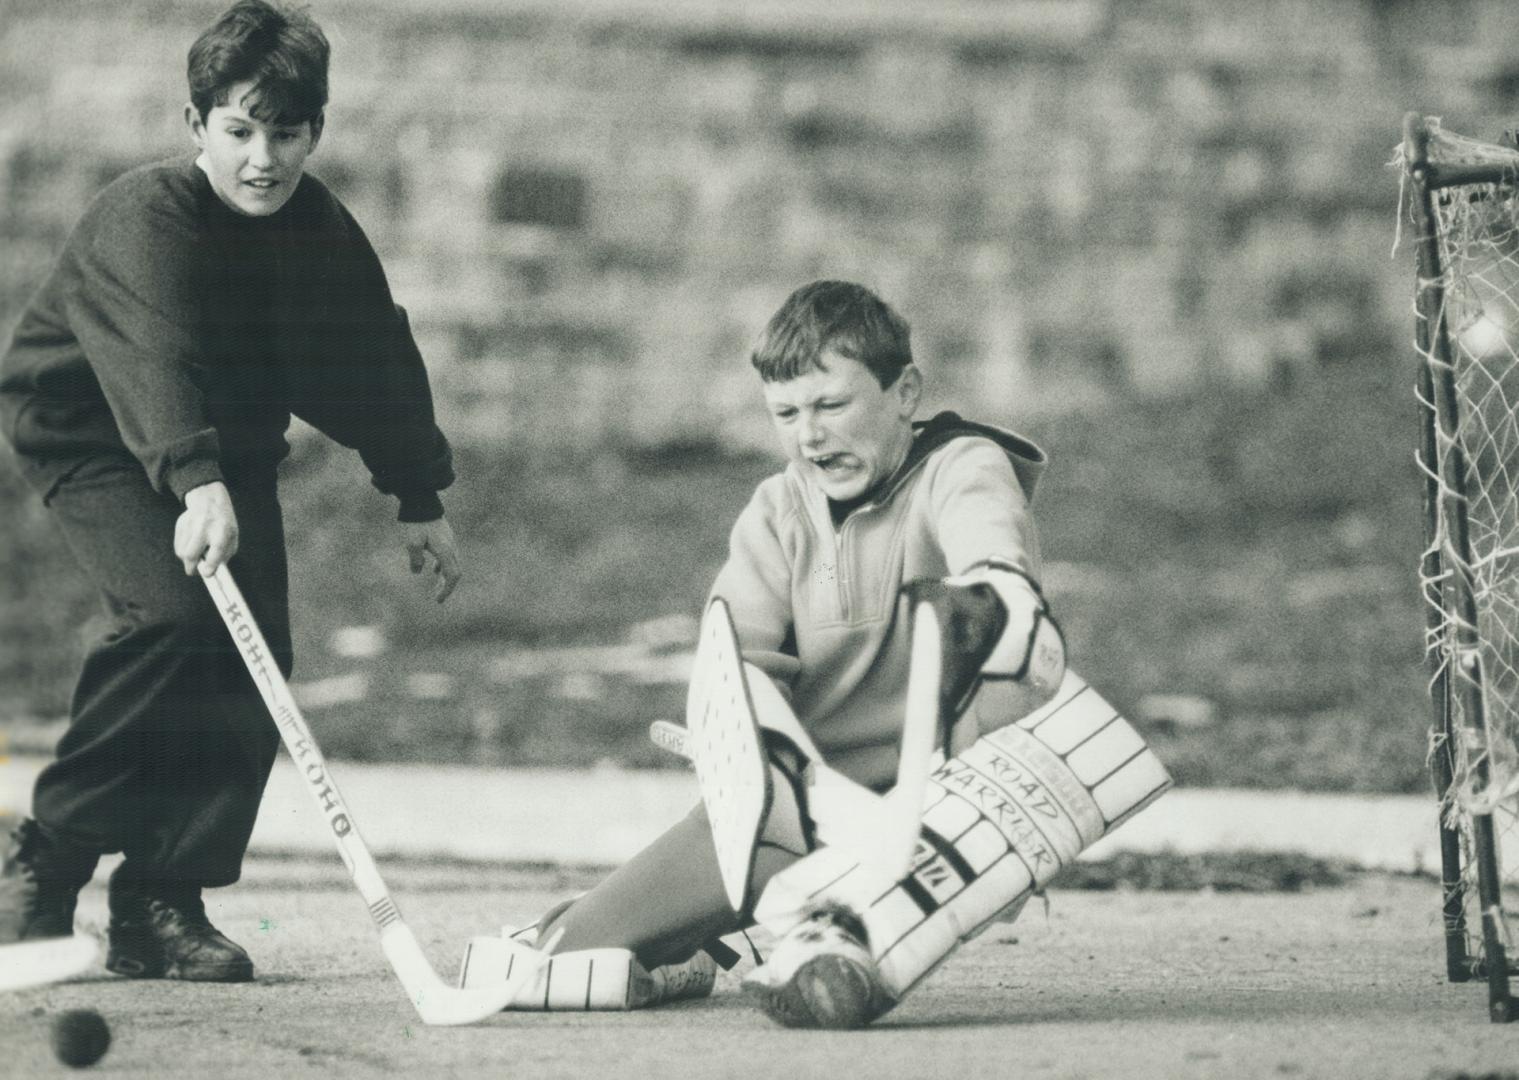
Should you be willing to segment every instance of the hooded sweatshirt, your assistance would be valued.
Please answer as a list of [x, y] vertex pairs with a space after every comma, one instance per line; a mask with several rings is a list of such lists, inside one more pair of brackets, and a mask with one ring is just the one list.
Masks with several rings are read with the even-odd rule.
[[798, 717], [832, 767], [878, 790], [893, 780], [904, 710], [910, 651], [910, 627], [898, 591], [910, 580], [958, 575], [989, 559], [1004, 560], [1040, 580], [1039, 545], [1029, 506], [1047, 458], [1041, 449], [1022, 436], [945, 413], [914, 426], [914, 442], [903, 465], [870, 497], [844, 512], [826, 496], [807, 470], [794, 463], [761, 483], [731, 531], [729, 556], [711, 591], [728, 603], [745, 659], [764, 670], [788, 696]]

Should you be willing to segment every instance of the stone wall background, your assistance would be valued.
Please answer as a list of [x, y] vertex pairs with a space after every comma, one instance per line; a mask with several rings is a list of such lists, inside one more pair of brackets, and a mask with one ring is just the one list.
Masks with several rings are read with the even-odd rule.
[[[1448, 128], [1493, 139], [1511, 123], [1519, 90], [1519, 7], [1496, 0], [1422, 4], [1406, 0], [979, 0], [734, 4], [714, 2], [330, 0], [313, 7], [335, 45], [328, 133], [311, 166], [349, 202], [377, 245], [422, 341], [450, 428], [462, 440], [528, 439], [536, 445], [649, 444], [721, 435], [764, 438], [745, 360], [747, 343], [791, 288], [818, 275], [856, 278], [877, 287], [908, 316], [938, 399], [1001, 420], [1222, 380], [1264, 382], [1349, 362], [1404, 363], [1410, 334], [1411, 251], [1392, 253], [1398, 174], [1387, 167], [1407, 109], [1443, 116]], [[223, 4], [8, 0], [0, 17], [0, 329], [7, 329], [90, 194], [122, 169], [188, 146], [179, 117], [187, 45]]]
[[[1398, 172], [1388, 167], [1408, 109], [1440, 117], [1450, 130], [1492, 139], [1519, 123], [1519, 6], [1494, 0], [784, 0], [752, 5], [703, 0], [321, 0], [313, 6], [336, 48], [328, 131], [312, 164], [364, 223], [419, 334], [460, 476], [445, 498], [470, 566], [464, 587], [441, 609], [406, 572], [389, 501], [374, 494], [355, 456], [302, 437], [284, 471], [300, 693], [336, 757], [519, 764], [668, 764], [644, 737], [648, 718], [681, 716], [689, 630], [726, 551], [728, 526], [775, 458], [746, 354], [750, 340], [792, 287], [817, 276], [855, 277], [880, 289], [909, 317], [937, 405], [1018, 426], [1052, 452], [1038, 501], [1048, 588], [1079, 671], [1138, 723], [1182, 784], [1426, 791], [1427, 676], [1418, 583], [1422, 481], [1413, 459], [1412, 250], [1398, 232]], [[186, 48], [223, 2], [0, 0], [0, 336], [7, 331], [92, 192], [132, 165], [189, 149], [180, 117]], [[51, 746], [100, 603], [33, 493], [0, 465], [0, 746]]]

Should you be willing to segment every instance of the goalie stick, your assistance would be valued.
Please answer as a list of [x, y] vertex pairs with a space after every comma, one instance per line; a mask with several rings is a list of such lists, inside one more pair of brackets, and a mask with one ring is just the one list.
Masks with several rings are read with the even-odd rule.
[[547, 958], [522, 965], [512, 978], [486, 988], [466, 990], [452, 987], [439, 978], [391, 898], [370, 853], [359, 834], [352, 815], [338, 791], [323, 756], [241, 592], [228, 569], [222, 565], [206, 582], [214, 603], [277, 726], [280, 735], [333, 836], [344, 863], [378, 928], [383, 952], [423, 1022], [430, 1025], [460, 1025], [473, 1023], [500, 1012]]
[[896, 782], [889, 796], [890, 809], [884, 820], [880, 840], [879, 864], [893, 882], [904, 876], [911, 870], [920, 837], [923, 807], [941, 716], [942, 667], [939, 662], [942, 648], [941, 629], [932, 604], [920, 601], [915, 607], [912, 629], [910, 666]]
[[[1034, 615], [1026, 641], [1021, 638], [1022, 654], [1015, 666], [1007, 667], [1007, 657], [998, 662], [999, 638], [1004, 637], [1004, 615], [988, 616], [985, 611], [968, 626], [942, 605], [948, 584], [961, 585], [974, 581], [971, 577], [911, 583], [902, 589], [910, 605], [912, 631], [908, 679], [896, 785], [889, 794], [890, 811], [883, 823], [878, 860], [897, 879], [911, 871], [918, 857], [925, 800], [935, 757], [935, 741], [942, 732], [945, 741], [944, 756], [949, 757], [950, 726], [969, 700], [968, 693], [978, 685], [989, 662], [999, 666], [985, 677], [1029, 683], [1047, 694], [1055, 693], [1065, 673], [1063, 637], [1039, 591], [1024, 572], [999, 564], [986, 567], [992, 572], [1021, 579], [1040, 602], [1040, 610]], [[996, 592], [990, 582], [979, 582], [974, 587]]]

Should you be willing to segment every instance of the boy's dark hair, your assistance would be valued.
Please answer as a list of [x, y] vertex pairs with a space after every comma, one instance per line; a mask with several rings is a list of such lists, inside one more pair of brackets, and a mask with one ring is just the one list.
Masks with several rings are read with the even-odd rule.
[[908, 323], [872, 291], [858, 284], [821, 279], [796, 289], [772, 317], [751, 353], [751, 363], [765, 382], [789, 381], [812, 369], [823, 369], [822, 355], [829, 350], [859, 362], [869, 369], [883, 389], [894, 384], [904, 369], [913, 362]]
[[191, 102], [204, 122], [213, 107], [228, 105], [228, 90], [239, 82], [252, 81], [255, 87], [248, 107], [253, 118], [264, 122], [293, 125], [320, 119], [328, 98], [329, 42], [320, 27], [302, 10], [280, 7], [262, 0], [239, 0], [198, 37], [189, 50], [187, 72]]

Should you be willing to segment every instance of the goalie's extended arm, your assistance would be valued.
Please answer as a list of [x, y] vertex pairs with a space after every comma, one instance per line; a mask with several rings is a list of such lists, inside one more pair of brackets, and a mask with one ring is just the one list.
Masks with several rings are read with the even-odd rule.
[[1042, 698], [1055, 691], [1066, 671], [1063, 638], [1036, 583], [1018, 567], [1001, 560], [986, 560], [958, 577], [912, 581], [902, 588], [913, 633], [897, 776], [880, 843], [882, 865], [897, 875], [907, 872], [917, 847], [923, 804], [936, 738], [946, 759], [983, 733], [974, 718], [956, 726], [984, 680], [1004, 680], [1031, 684]]
[[[942, 734], [947, 738], [947, 728], [962, 711], [982, 680], [1005, 680], [1029, 684], [1038, 693], [1048, 695], [1059, 686], [1067, 667], [1064, 637], [1038, 584], [1022, 569], [1002, 559], [987, 559], [958, 576], [909, 582], [903, 590], [915, 619], [932, 612], [940, 627], [940, 691]], [[914, 669], [921, 670], [926, 657], [914, 657]]]

